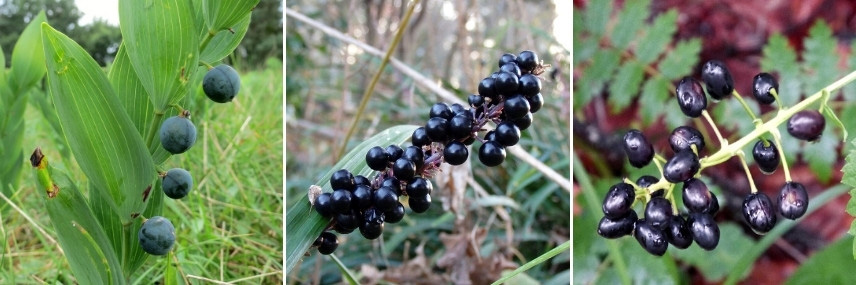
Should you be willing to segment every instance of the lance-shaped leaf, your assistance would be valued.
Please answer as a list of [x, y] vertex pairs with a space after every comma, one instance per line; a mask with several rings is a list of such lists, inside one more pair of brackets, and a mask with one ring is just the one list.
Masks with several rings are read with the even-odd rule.
[[77, 282], [81, 284], [125, 284], [125, 278], [117, 257], [116, 253], [111, 246], [106, 234], [94, 217], [84, 197], [66, 174], [51, 167], [40, 150], [36, 149], [30, 159], [40, 186], [39, 191], [44, 199], [44, 204], [56, 232], [56, 236], [73, 272]]
[[120, 0], [119, 5], [120, 28], [123, 38], [124, 44], [131, 62], [142, 84], [151, 97], [152, 102], [156, 109], [163, 110], [170, 104], [177, 102], [184, 96], [189, 76], [198, 64], [199, 43], [197, 31], [190, 2], [178, 0]]
[[76, 42], [44, 23], [42, 29], [45, 56], [47, 64], [47, 81], [50, 93], [53, 99], [66, 141], [80, 167], [96, 190], [90, 194], [108, 193], [118, 209], [113, 210], [119, 214], [123, 224], [127, 224], [133, 213], [138, 213], [144, 209], [142, 195], [156, 176], [156, 170], [148, 151], [139, 134], [117, 98], [109, 82], [98, 64]]
[[204, 18], [207, 26], [210, 33], [215, 33], [221, 30], [230, 28], [235, 25], [251, 12], [254, 7], [261, 1], [259, 0], [235, 0], [231, 1], [213, 0], [203, 0], [202, 5]]
[[44, 54], [42, 51], [42, 38], [40, 35], [40, 25], [46, 21], [45, 11], [41, 11], [27, 26], [22, 33], [15, 45], [12, 53], [10, 75], [10, 90], [16, 95], [25, 91], [41, 79], [45, 75]]
[[211, 63], [220, 61], [234, 51], [245, 35], [248, 29], [250, 22], [251, 15], [249, 13], [230, 30], [222, 30], [218, 32], [214, 36], [201, 52], [200, 59], [205, 62]]
[[[330, 220], [319, 215], [310, 204], [308, 196], [305, 196], [290, 207], [286, 215], [286, 230], [288, 237], [286, 244], [286, 274], [290, 272], [307, 251], [314, 241], [321, 233]], [[324, 193], [332, 191], [329, 181], [331, 174], [340, 169], [347, 169], [355, 175], [362, 175], [369, 177], [373, 170], [366, 165], [365, 156], [368, 150], [375, 146], [385, 147], [392, 144], [399, 145], [410, 139], [412, 132], [419, 126], [403, 125], [389, 128], [362, 142], [349, 152], [323, 176], [316, 185], [321, 185]]]

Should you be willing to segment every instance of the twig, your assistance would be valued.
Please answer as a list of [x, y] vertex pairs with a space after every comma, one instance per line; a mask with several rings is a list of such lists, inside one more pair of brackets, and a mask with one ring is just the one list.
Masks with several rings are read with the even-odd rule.
[[[468, 105], [468, 103], [459, 98], [451, 92], [445, 89], [432, 80], [424, 76], [420, 73], [394, 57], [390, 57], [389, 62], [392, 66], [409, 77], [413, 79], [416, 84], [421, 86], [436, 94], [443, 100], [464, 105]], [[369, 54], [380, 57], [385, 56], [384, 52], [336, 30], [320, 22], [314, 20], [285, 6], [285, 13], [287, 17], [291, 17], [299, 21], [318, 29], [324, 33], [332, 37], [356, 46], [362, 49]], [[541, 162], [519, 147], [511, 147], [506, 150], [521, 160], [529, 164], [541, 172], [549, 179], [553, 181], [570, 193], [573, 189], [569, 178], [563, 176]]]

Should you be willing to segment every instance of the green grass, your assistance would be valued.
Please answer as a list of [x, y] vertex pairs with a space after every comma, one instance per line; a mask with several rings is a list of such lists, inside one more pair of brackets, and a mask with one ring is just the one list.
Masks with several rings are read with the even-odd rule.
[[[197, 144], [184, 154], [174, 156], [159, 166], [164, 170], [175, 167], [185, 168], [193, 174], [195, 186], [189, 196], [181, 200], [166, 199], [163, 215], [171, 219], [176, 228], [177, 240], [173, 259], [185, 280], [195, 284], [215, 281], [278, 284], [283, 282], [282, 265], [283, 157], [282, 63], [271, 59], [264, 70], [241, 71], [242, 86], [237, 98], [231, 103], [217, 105], [198, 92], [187, 104], [198, 130]], [[0, 284], [39, 283], [74, 284], [69, 267], [56, 242], [49, 218], [43, 210], [33, 172], [29, 167], [23, 171], [21, 185], [10, 199], [19, 210], [9, 207], [0, 211], [0, 241], [4, 245], [0, 252]], [[26, 155], [37, 146], [41, 147], [53, 165], [66, 170], [84, 186], [85, 178], [71, 157], [62, 157], [64, 147], [59, 137], [34, 106], [28, 106], [24, 150]], [[152, 257], [128, 280], [135, 284], [151, 284], [155, 280], [162, 280], [169, 258]], [[46, 96], [40, 92], [33, 92], [29, 96]]]

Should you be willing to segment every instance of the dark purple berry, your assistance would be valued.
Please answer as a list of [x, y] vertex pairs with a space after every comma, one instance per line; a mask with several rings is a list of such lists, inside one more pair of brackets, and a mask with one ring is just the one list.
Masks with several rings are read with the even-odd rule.
[[647, 139], [641, 131], [633, 129], [624, 134], [623, 146], [626, 154], [631, 165], [638, 168], [643, 167], [650, 163], [654, 156], [654, 152], [652, 144]]
[[395, 190], [396, 194], [401, 195], [402, 186], [400, 182], [400, 180], [393, 176], [388, 176], [388, 177], [384, 179], [379, 187], [388, 187], [394, 190]]
[[476, 108], [481, 107], [484, 103], [484, 99], [485, 98], [480, 95], [476, 94], [473, 94], [468, 96], [468, 103], [469, 103], [471, 107]]
[[775, 101], [775, 97], [772, 95], [771, 90], [775, 89], [777, 92], [779, 87], [777, 81], [771, 74], [767, 73], [758, 73], [753, 79], [753, 94], [756, 99], [759, 103], [766, 104], [770, 104]]
[[825, 117], [816, 110], [803, 110], [793, 115], [789, 120], [787, 124], [787, 130], [795, 138], [808, 141], [815, 141], [819, 139], [825, 126]]
[[411, 195], [408, 200], [411, 210], [416, 213], [422, 213], [426, 211], [430, 208], [431, 204], [431, 195], [427, 194], [423, 196], [415, 196]]
[[752, 230], [759, 234], [763, 234], [771, 230], [775, 226], [777, 218], [771, 201], [768, 196], [759, 192], [749, 194], [745, 199], [742, 206], [742, 211], [744, 218]]
[[350, 211], [353, 198], [353, 192], [343, 189], [338, 189], [332, 192], [331, 200], [331, 204], [332, 208], [335, 213], [346, 213]]
[[530, 112], [530, 105], [528, 100], [523, 96], [518, 94], [505, 99], [504, 104], [503, 112], [508, 119], [516, 119], [520, 118], [524, 116]]
[[500, 58], [498, 62], [498, 67], [500, 67], [506, 64], [511, 63], [516, 63], [517, 57], [516, 55], [509, 53], [504, 53]]
[[648, 221], [651, 225], [661, 230], [665, 230], [673, 215], [672, 211], [671, 204], [668, 200], [663, 197], [655, 197], [650, 200], [646, 205], [644, 215], [644, 219]]
[[532, 123], [532, 114], [533, 113], [529, 112], [522, 117], [515, 119], [511, 119], [510, 121], [516, 125], [522, 131], [527, 129]]
[[413, 146], [409, 146], [405, 148], [402, 157], [409, 160], [414, 163], [415, 169], [417, 173], [423, 168], [424, 164], [424, 153], [421, 147]]
[[408, 159], [404, 158], [400, 158], [396, 160], [393, 166], [393, 175], [400, 180], [407, 181], [414, 177], [416, 169], [414, 163]]
[[361, 234], [367, 239], [372, 240], [378, 238], [382, 234], [384, 226], [384, 217], [382, 212], [373, 207], [367, 209], [364, 213], [363, 223], [359, 227]]
[[778, 196], [779, 212], [786, 218], [794, 220], [801, 217], [806, 213], [809, 202], [809, 198], [807, 192], [802, 184], [790, 181], [786, 183], [781, 189]]
[[695, 79], [691, 77], [684, 77], [679, 83], [676, 88], [677, 100], [682, 111], [686, 116], [695, 118], [700, 116], [702, 112], [707, 106], [707, 99], [700, 83]]
[[691, 213], [686, 221], [690, 226], [692, 234], [693, 240], [702, 248], [709, 251], [715, 249], [718, 244], [720, 237], [720, 231], [718, 226], [710, 214], [702, 213]]
[[689, 223], [682, 217], [678, 215], [671, 216], [671, 219], [669, 225], [665, 231], [668, 242], [674, 246], [680, 249], [686, 249], [692, 244], [693, 240], [691, 228]]
[[685, 181], [691, 178], [699, 171], [700, 167], [699, 160], [695, 153], [689, 150], [684, 150], [676, 153], [673, 157], [668, 160], [664, 166], [663, 173], [666, 180], [672, 183], [677, 183]]
[[519, 142], [521, 134], [520, 130], [517, 126], [512, 123], [508, 122], [503, 122], [499, 124], [495, 130], [495, 141], [498, 142], [504, 146], [511, 146], [515, 145]]
[[709, 208], [703, 212], [714, 216], [719, 210], [719, 204], [717, 196], [712, 192], [711, 193], [711, 200]]
[[335, 231], [341, 234], [347, 234], [352, 232], [359, 227], [359, 220], [355, 215], [353, 211], [348, 213], [341, 213], [337, 214], [335, 219], [336, 221], [334, 228]]
[[434, 118], [438, 117], [446, 119], [450, 119], [452, 117], [453, 113], [449, 106], [446, 103], [440, 102], [439, 103], [435, 103], [431, 108], [429, 114], [429, 118]]
[[397, 160], [402, 157], [403, 153], [404, 152], [402, 148], [397, 145], [390, 145], [384, 150], [387, 154], [387, 158], [389, 162], [394, 162]]
[[428, 137], [434, 142], [445, 142], [448, 138], [448, 131], [447, 133], [448, 125], [447, 120], [438, 116], [433, 118], [429, 119], [425, 127]]
[[519, 77], [521, 76], [521, 71], [517, 64], [513, 62], [509, 63], [507, 63], [501, 66], [500, 69], [501, 72], [508, 72], [513, 74]]
[[682, 199], [685, 206], [690, 212], [704, 212], [709, 209], [712, 201], [711, 193], [706, 185], [701, 179], [691, 178], [683, 182]]
[[527, 97], [526, 98], [529, 103], [530, 107], [530, 111], [531, 113], [535, 113], [543, 107], [544, 103], [544, 99], [541, 93], [537, 93], [537, 94]]
[[668, 244], [666, 236], [662, 230], [652, 225], [644, 219], [640, 219], [635, 223], [634, 236], [641, 246], [650, 253], [657, 256], [662, 256], [666, 251], [668, 247]]
[[422, 197], [426, 195], [430, 195], [432, 191], [433, 187], [431, 182], [424, 178], [420, 177], [416, 177], [409, 181], [405, 189], [407, 194], [407, 195], [411, 196]]
[[358, 185], [353, 192], [353, 198], [351, 206], [358, 210], [362, 210], [367, 208], [371, 206], [373, 202], [373, 193], [370, 185]]
[[415, 146], [419, 146], [419, 147], [423, 146], [428, 145], [431, 143], [431, 139], [429, 138], [427, 133], [425, 129], [425, 127], [420, 127], [415, 130], [414, 131], [411, 137], [411, 143]]
[[395, 190], [389, 187], [379, 187], [373, 194], [373, 203], [375, 208], [380, 211], [384, 212], [392, 209], [398, 201], [398, 196]]
[[541, 83], [540, 79], [536, 76], [532, 74], [525, 74], [519, 77], [519, 84], [518, 91], [523, 95], [528, 97], [533, 96], [541, 92]]
[[640, 187], [642, 188], [646, 188], [660, 181], [659, 180], [659, 179], [653, 176], [649, 175], [643, 175], [637, 179], [635, 183]]
[[520, 68], [524, 72], [532, 72], [536, 68], [540, 61], [537, 54], [532, 51], [527, 50], [521, 52], [517, 57], [516, 61]]
[[703, 135], [696, 129], [692, 127], [688, 126], [681, 126], [674, 129], [670, 135], [669, 139], [669, 143], [673, 151], [677, 153], [684, 150], [691, 150], [691, 145], [695, 145], [699, 154], [704, 149], [705, 143]]
[[471, 114], [465, 113], [456, 115], [448, 122], [447, 131], [448, 136], [452, 139], [459, 139], [467, 137], [473, 134], [473, 126], [474, 120]]
[[326, 232], [322, 232], [318, 239], [314, 242], [317, 244], [319, 253], [326, 255], [332, 254], [338, 246], [338, 242], [337, 237], [333, 233], [324, 231]]
[[400, 202], [396, 202], [396, 205], [390, 210], [384, 212], [385, 220], [385, 222], [394, 223], [396, 223], [402, 220], [405, 214], [405, 210], [404, 206]]
[[617, 219], [611, 219], [605, 216], [599, 222], [597, 231], [599, 235], [605, 238], [614, 239], [631, 234], [638, 219], [636, 212], [630, 211], [624, 216]]
[[332, 174], [330, 180], [332, 190], [333, 189], [343, 189], [351, 191], [354, 189], [356, 184], [354, 180], [354, 177], [351, 172], [346, 169], [340, 169]]
[[519, 85], [519, 81], [518, 77], [512, 73], [508, 72], [500, 72], [497, 77], [495, 81], [496, 86], [495, 87], [496, 92], [499, 94], [508, 96], [514, 94], [517, 90]]
[[372, 169], [376, 171], [382, 171], [386, 169], [388, 165], [388, 156], [385, 150], [379, 146], [375, 146], [368, 151], [366, 155], [366, 162], [368, 166]]
[[315, 209], [322, 217], [329, 218], [333, 217], [334, 213], [336, 212], [333, 207], [332, 202], [332, 194], [328, 192], [323, 193], [316, 197], [314, 204]]
[[479, 148], [479, 160], [486, 166], [491, 167], [496, 166], [500, 164], [504, 161], [506, 154], [505, 148], [499, 143], [495, 141], [487, 141]]
[[734, 88], [734, 84], [733, 79], [729, 71], [721, 61], [715, 60], [710, 60], [703, 65], [702, 70], [702, 80], [706, 83], [708, 95], [717, 100], [721, 100], [732, 93]]
[[444, 153], [444, 161], [452, 165], [459, 165], [464, 163], [468, 158], [469, 153], [467, 147], [463, 143], [456, 141], [451, 141], [445, 146]]
[[354, 182], [356, 186], [363, 185], [365, 185], [370, 186], [371, 184], [370, 180], [364, 176], [362, 175], [357, 175], [355, 176], [354, 177]]
[[779, 154], [776, 145], [771, 141], [767, 141], [768, 146], [765, 146], [765, 142], [762, 140], [758, 140], [754, 146], [752, 151], [753, 157], [762, 173], [767, 174], [772, 174], [777, 168], [780, 162]]
[[632, 185], [623, 182], [611, 186], [606, 195], [602, 204], [602, 210], [606, 217], [613, 219], [618, 219], [626, 215], [627, 213], [632, 211], [631, 207], [633, 202], [635, 199], [635, 191]]
[[496, 98], [497, 94], [496, 87], [496, 79], [490, 77], [487, 78], [483, 79], [480, 83], [478, 87], [478, 92], [481, 96], [489, 98]]

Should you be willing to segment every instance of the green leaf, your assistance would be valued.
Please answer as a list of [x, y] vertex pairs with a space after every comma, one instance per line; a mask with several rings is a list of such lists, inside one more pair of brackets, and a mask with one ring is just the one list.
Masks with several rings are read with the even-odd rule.
[[636, 62], [630, 61], [624, 63], [619, 69], [610, 86], [610, 90], [609, 101], [612, 105], [613, 112], [618, 112], [628, 107], [638, 93], [644, 73], [643, 66]]
[[607, 24], [610, 18], [612, 7], [612, 1], [591, 1], [584, 12], [583, 17], [586, 30], [590, 31], [593, 38], [598, 38], [605, 34]]
[[[211, 63], [220, 61], [234, 51], [245, 35], [250, 24], [251, 14], [248, 14], [236, 24], [232, 30], [222, 30], [216, 33], [216, 34], [206, 46], [200, 55], [200, 60], [204, 62]], [[221, 2], [230, 2], [228, 1], [218, 1]]]
[[[570, 250], [571, 245], [571, 241], [567, 241], [561, 244], [530, 261], [509, 273], [503, 273], [500, 279], [492, 283], [495, 285], [500, 284], [505, 281], [510, 279], [527, 270], [537, 265], [545, 262], [555, 256], [563, 252]], [[513, 282], [517, 285], [519, 283]]]
[[837, 41], [833, 36], [830, 27], [822, 20], [818, 20], [809, 31], [809, 36], [805, 41], [805, 49], [802, 54], [804, 65], [804, 71], [801, 78], [805, 81], [803, 94], [812, 94], [824, 88], [828, 83], [836, 80], [839, 76], [839, 70], [836, 68], [839, 61], [839, 57], [836, 51], [837, 47]]
[[23, 93], [41, 79], [45, 73], [45, 66], [43, 63], [45, 59], [45, 55], [42, 51], [42, 38], [40, 35], [40, 25], [46, 22], [45, 11], [40, 11], [38, 15], [30, 22], [21, 34], [12, 51], [11, 65], [9, 79], [9, 86], [13, 94]]
[[130, 0], [120, 0], [119, 7], [120, 27], [127, 52], [133, 67], [146, 90], [151, 97], [152, 102], [157, 110], [163, 110], [171, 104], [178, 102], [185, 94], [189, 78], [198, 66], [199, 42], [197, 31], [194, 21], [194, 15], [189, 1], [169, 0], [148, 0], [144, 1]]
[[851, 237], [845, 236], [822, 250], [814, 254], [799, 267], [791, 276], [785, 284], [856, 284], [856, 275], [852, 274], [853, 268], [856, 268], [856, 262], [849, 253], [851, 252]]
[[778, 33], [770, 36], [767, 43], [762, 50], [763, 56], [761, 60], [761, 70], [772, 73], [778, 73], [779, 88], [778, 93], [783, 105], [788, 106], [794, 105], [799, 99], [801, 94], [801, 83], [804, 76], [800, 70], [797, 60], [797, 56], [795, 51], [789, 44], [787, 39]]
[[574, 94], [575, 106], [583, 106], [589, 102], [593, 97], [598, 95], [602, 92], [605, 82], [611, 79], [620, 62], [620, 55], [619, 51], [612, 49], [601, 49], [595, 53], [592, 60], [585, 69], [580, 80], [577, 80], [578, 88]]
[[[640, 97], [640, 101], [639, 105], [642, 110], [640, 113], [645, 125], [650, 125], [663, 114], [663, 106], [666, 105], [670, 95], [669, 89], [672, 88], [671, 83], [660, 77], [654, 77], [656, 78], [651, 78], [644, 83]], [[670, 106], [677, 106], [677, 103], [673, 100], [668, 101], [674, 104]]]
[[[304, 196], [290, 207], [286, 214], [286, 231], [289, 235], [286, 244], [286, 274], [288, 274], [303, 257], [313, 242], [321, 233], [329, 221], [316, 213], [311, 207], [308, 197]], [[321, 186], [324, 192], [332, 191], [329, 181], [331, 174], [340, 169], [347, 169], [355, 175], [363, 175], [367, 177], [373, 177], [368, 174], [373, 172], [365, 163], [365, 155], [369, 149], [375, 146], [386, 146], [391, 144], [400, 145], [411, 137], [412, 133], [419, 126], [409, 125], [402, 125], [389, 128], [362, 142], [345, 155], [315, 184]]]
[[573, 65], [576, 66], [582, 62], [588, 61], [598, 49], [598, 40], [584, 33], [583, 27], [584, 27], [581, 16], [582, 12], [574, 6], [573, 13]]
[[258, 4], [260, 0], [234, 0], [230, 1], [214, 0], [203, 0], [202, 5], [204, 18], [207, 26], [210, 33], [215, 33], [219, 31], [233, 27], [244, 18], [248, 16], [254, 7]]
[[643, 23], [648, 14], [650, 4], [650, 0], [642, 0], [640, 1], [632, 1], [624, 2], [624, 6], [617, 17], [617, 22], [612, 30], [610, 34], [613, 47], [623, 50], [628, 48], [632, 40], [636, 39], [640, 29], [643, 27]]
[[840, 141], [838, 134], [828, 129], [824, 131], [824, 135], [816, 142], [805, 145], [802, 153], [810, 168], [815, 175], [818, 181], [825, 183], [831, 180], [833, 168], [829, 165], [833, 165], [838, 158], [837, 151], [828, 151], [836, 149]]
[[[640, 40], [635, 51], [636, 57], [640, 62], [646, 65], [651, 63], [658, 58], [660, 54], [664, 52], [666, 48], [669, 44], [677, 28], [676, 22], [678, 14], [675, 9], [671, 9], [665, 13], [658, 16], [650, 26], [646, 28], [646, 34]], [[685, 58], [683, 63], [688, 64]]]
[[658, 69], [664, 77], [671, 81], [676, 80], [691, 73], [693, 71], [699, 60], [699, 53], [701, 49], [701, 40], [694, 37], [693, 39], [682, 41], [676, 44], [674, 48], [666, 54], [664, 58], [659, 64]]
[[115, 94], [100, 66], [77, 43], [48, 25], [43, 23], [42, 30], [45, 57], [47, 61], [47, 81], [67, 143], [80, 167], [94, 187], [109, 193], [112, 200], [119, 208], [120, 218], [123, 224], [127, 224], [133, 214], [141, 212], [144, 208], [142, 197], [143, 191], [149, 187], [156, 175], [156, 170], [143, 141]]
[[[54, 227], [58, 241], [68, 261], [77, 281], [81, 284], [125, 284], [124, 276], [117, 257], [106, 234], [94, 217], [85, 199], [65, 173], [53, 168], [47, 164], [47, 159], [43, 158], [36, 169], [39, 184], [46, 210]], [[54, 189], [55, 196], [51, 197], [45, 189]]]
[[734, 223], [720, 223], [720, 240], [716, 249], [712, 251], [707, 251], [695, 245], [691, 246], [684, 250], [669, 249], [671, 255], [698, 269], [702, 274], [707, 282], [715, 282], [722, 279], [729, 273], [737, 268], [734, 267], [744, 252], [754, 245], [754, 241], [744, 234], [742, 229]]
[[[852, 187], [856, 188], [856, 149], [851, 149], [850, 153], [844, 158], [846, 162], [842, 169], [842, 178], [841, 183], [845, 184]], [[851, 145], [856, 145], [856, 139], [851, 141]]]

